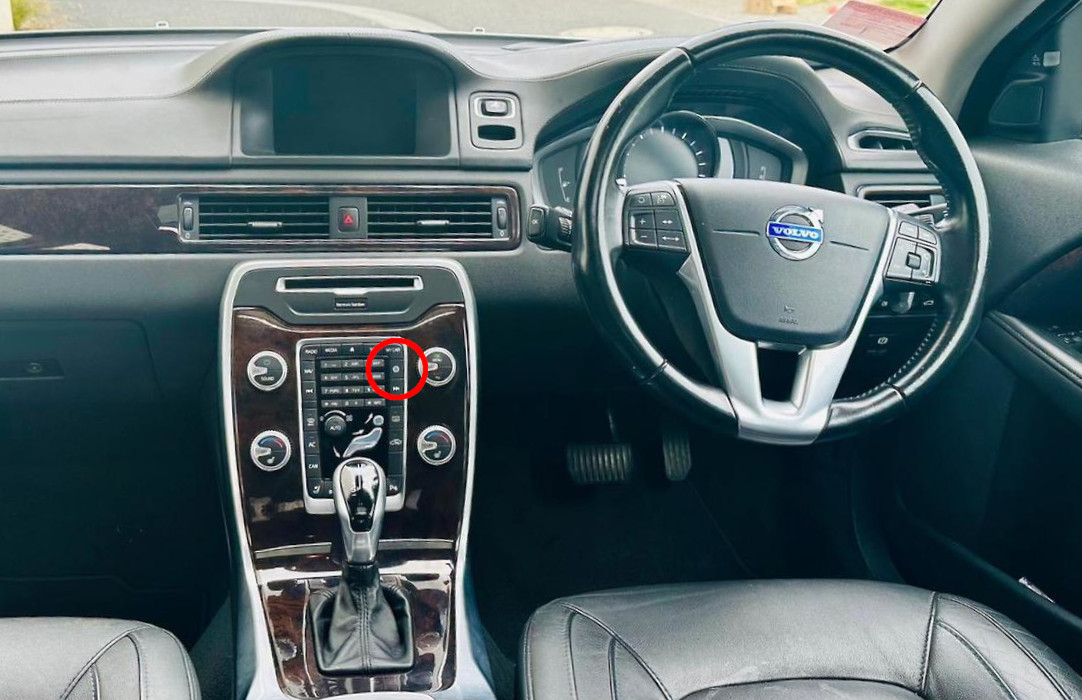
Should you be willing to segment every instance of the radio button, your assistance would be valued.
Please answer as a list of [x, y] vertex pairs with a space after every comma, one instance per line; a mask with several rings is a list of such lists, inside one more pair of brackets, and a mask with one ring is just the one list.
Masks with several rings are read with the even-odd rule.
[[256, 388], [263, 391], [272, 391], [282, 386], [287, 378], [288, 366], [284, 358], [276, 352], [270, 351], [261, 351], [251, 358], [247, 366], [247, 375], [251, 384]]
[[279, 470], [287, 463], [292, 455], [292, 447], [288, 438], [282, 432], [271, 430], [260, 433], [252, 442], [250, 448], [250, 456], [254, 464], [262, 470], [270, 472]]

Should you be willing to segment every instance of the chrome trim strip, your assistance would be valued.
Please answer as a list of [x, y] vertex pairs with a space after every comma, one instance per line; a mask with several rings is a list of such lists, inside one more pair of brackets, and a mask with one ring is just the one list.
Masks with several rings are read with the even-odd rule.
[[395, 287], [346, 287], [307, 289], [287, 289], [286, 284], [291, 281], [303, 279], [328, 280], [348, 280], [348, 276], [281, 277], [276, 281], [275, 291], [281, 294], [296, 294], [315, 293], [354, 296], [370, 293], [405, 292], [410, 291], [422, 291], [424, 288], [422, 279], [418, 276], [408, 275], [381, 275], [369, 277], [372, 279], [385, 279], [408, 280], [412, 283], [407, 286]]
[[363, 693], [337, 696], [343, 700], [420, 700], [427, 697], [442, 700], [495, 700], [495, 695], [481, 667], [487, 667], [486, 652], [470, 629], [474, 618], [467, 604], [466, 556], [472, 506], [478, 408], [477, 317], [475, 298], [464, 268], [457, 261], [434, 258], [382, 257], [373, 255], [362, 259], [317, 259], [258, 261], [242, 263], [234, 268], [225, 286], [220, 313], [220, 364], [229, 485], [239, 551], [235, 557], [240, 578], [236, 603], [237, 696], [252, 700], [289, 700], [278, 684], [261, 595], [243, 516], [243, 503], [239, 485], [232, 385], [232, 312], [238, 284], [245, 274], [255, 269], [331, 267], [433, 267], [452, 271], [461, 286], [466, 310], [470, 406], [466, 468], [466, 494], [455, 559], [454, 575], [456, 672], [455, 680], [450, 688], [432, 693], [393, 692]]
[[[254, 553], [255, 560], [266, 560], [283, 557], [290, 557], [310, 555], [325, 555], [330, 553], [332, 549], [332, 542], [318, 542], [299, 545], [289, 545], [259, 550]], [[427, 539], [413, 538], [409, 539], [381, 540], [379, 550], [381, 551], [449, 550], [454, 550], [454, 542], [446, 539]]]

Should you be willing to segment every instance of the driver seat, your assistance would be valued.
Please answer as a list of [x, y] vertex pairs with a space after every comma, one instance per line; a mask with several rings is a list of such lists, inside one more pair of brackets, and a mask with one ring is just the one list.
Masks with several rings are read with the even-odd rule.
[[521, 649], [520, 696], [523, 700], [751, 700], [773, 698], [881, 700], [963, 698], [1019, 700], [1082, 698], [1082, 679], [1044, 644], [1004, 616], [969, 600], [900, 585], [859, 581], [808, 581], [788, 580], [679, 585], [613, 591], [559, 599], [539, 609], [527, 624]]

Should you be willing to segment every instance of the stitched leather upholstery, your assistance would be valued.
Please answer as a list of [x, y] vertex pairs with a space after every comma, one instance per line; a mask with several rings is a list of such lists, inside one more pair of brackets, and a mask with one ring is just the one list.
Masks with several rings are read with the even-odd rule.
[[174, 636], [164, 630], [142, 623], [117, 620], [74, 618], [12, 618], [0, 620], [0, 698], [17, 698], [26, 700], [199, 700], [200, 694], [194, 670], [184, 648]]
[[578, 596], [555, 601], [538, 610], [527, 625], [522, 647], [520, 682], [522, 700], [758, 700], [762, 698], [857, 698], [877, 700], [967, 698], [1020, 700], [1082, 698], [1082, 680], [1046, 646], [1006, 617], [968, 600], [898, 585], [856, 581], [763, 581], [642, 588]]

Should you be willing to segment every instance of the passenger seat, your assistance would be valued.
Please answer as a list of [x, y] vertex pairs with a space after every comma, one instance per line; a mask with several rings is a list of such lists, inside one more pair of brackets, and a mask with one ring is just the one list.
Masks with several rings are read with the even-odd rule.
[[169, 632], [144, 623], [119, 620], [82, 618], [0, 618], [0, 698], [27, 700], [199, 700], [200, 693], [193, 666], [182, 644]]

